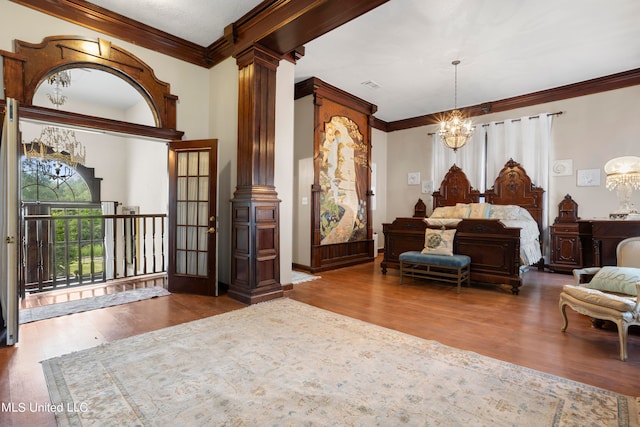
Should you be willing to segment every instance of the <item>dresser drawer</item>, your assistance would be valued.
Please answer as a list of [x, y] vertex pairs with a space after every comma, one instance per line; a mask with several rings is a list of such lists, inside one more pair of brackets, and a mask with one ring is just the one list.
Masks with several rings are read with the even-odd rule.
[[552, 226], [552, 232], [557, 233], [574, 233], [578, 234], [579, 228], [577, 222], [576, 224], [556, 224]]

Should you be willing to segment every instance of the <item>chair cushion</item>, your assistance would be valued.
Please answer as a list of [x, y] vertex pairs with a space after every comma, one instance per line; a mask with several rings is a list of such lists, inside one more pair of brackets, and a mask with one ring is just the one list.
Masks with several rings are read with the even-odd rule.
[[634, 310], [636, 302], [634, 298], [630, 297], [624, 297], [605, 293], [595, 289], [584, 288], [583, 286], [563, 285], [563, 292], [579, 300], [596, 305], [610, 308], [622, 312], [630, 312]]
[[608, 292], [612, 292], [637, 296], [636, 283], [640, 283], [640, 268], [605, 266], [600, 269], [586, 286], [588, 288], [595, 289]]
[[447, 230], [443, 229], [433, 229], [427, 228], [425, 232], [425, 245], [421, 253], [430, 254], [453, 255], [453, 247], [455, 234], [456, 230], [454, 229]]

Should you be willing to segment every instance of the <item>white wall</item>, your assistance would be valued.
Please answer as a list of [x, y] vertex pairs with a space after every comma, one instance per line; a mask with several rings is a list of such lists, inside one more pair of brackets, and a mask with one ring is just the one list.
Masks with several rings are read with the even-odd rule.
[[[428, 180], [431, 176], [431, 138], [428, 134], [428, 127], [419, 127], [388, 133], [387, 138], [387, 214], [385, 222], [390, 222], [397, 217], [413, 217], [415, 203], [421, 199], [430, 207], [431, 194], [421, 194], [421, 185], [408, 185], [407, 173], [419, 172], [422, 180]], [[439, 183], [434, 186], [439, 187]]]
[[372, 231], [378, 235], [377, 241], [379, 250], [384, 247], [384, 236], [382, 230], [382, 223], [386, 222], [387, 214], [387, 157], [388, 145], [387, 143], [388, 137], [387, 133], [380, 131], [376, 129], [372, 129], [372, 136], [371, 163], [375, 165], [376, 171], [375, 182], [373, 182], [374, 177], [372, 176], [371, 186], [374, 190], [375, 206], [375, 210], [372, 211]]
[[313, 95], [308, 95], [295, 101], [294, 135], [295, 139], [294, 152], [294, 165], [293, 180], [295, 181], [293, 214], [295, 223], [293, 235], [293, 254], [292, 259], [295, 264], [307, 267], [311, 267], [311, 219], [312, 197], [311, 188], [314, 182], [314, 164], [313, 160], [314, 148], [314, 110]]
[[210, 109], [210, 128], [209, 133], [212, 138], [217, 138], [219, 151], [218, 162], [218, 224], [217, 228], [218, 246], [218, 267], [219, 281], [227, 284], [231, 282], [231, 242], [232, 237], [231, 220], [231, 200], [235, 191], [237, 182], [238, 90], [238, 66], [233, 58], [229, 58], [211, 69], [209, 77], [210, 87], [209, 95]]
[[286, 285], [291, 284], [292, 278], [293, 213], [294, 193], [294, 183], [292, 179], [294, 166], [294, 113], [295, 65], [282, 59], [277, 70], [276, 95], [275, 164], [274, 183], [278, 196], [281, 201], [279, 208], [279, 232], [280, 246], [279, 250], [280, 264], [280, 283]]

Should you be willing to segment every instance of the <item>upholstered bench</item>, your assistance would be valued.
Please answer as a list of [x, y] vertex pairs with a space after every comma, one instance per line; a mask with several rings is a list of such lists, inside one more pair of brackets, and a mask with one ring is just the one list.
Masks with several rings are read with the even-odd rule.
[[409, 251], [401, 253], [399, 257], [400, 265], [400, 284], [402, 284], [404, 276], [437, 280], [457, 284], [457, 292], [460, 293], [461, 285], [464, 280], [469, 287], [470, 283], [470, 268], [471, 260], [469, 256], [465, 255], [456, 255], [426, 254], [419, 251]]

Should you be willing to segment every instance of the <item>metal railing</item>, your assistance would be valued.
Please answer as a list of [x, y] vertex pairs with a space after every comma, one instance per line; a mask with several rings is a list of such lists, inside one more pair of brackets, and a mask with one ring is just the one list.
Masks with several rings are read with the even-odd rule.
[[126, 215], [87, 215], [75, 216], [28, 215], [23, 218], [20, 283], [22, 297], [27, 293], [46, 291], [105, 282], [109, 280], [166, 272], [166, 214], [128, 214]]

